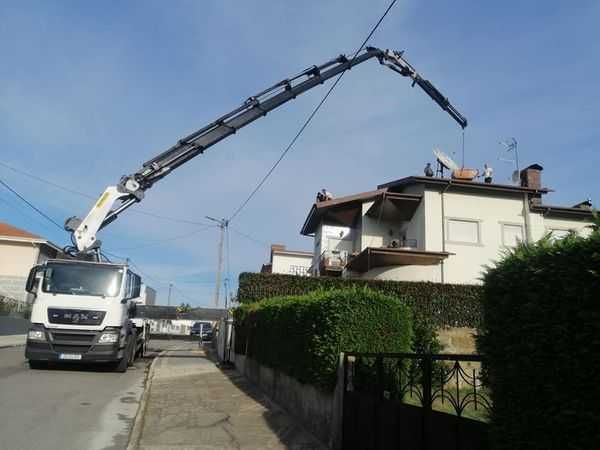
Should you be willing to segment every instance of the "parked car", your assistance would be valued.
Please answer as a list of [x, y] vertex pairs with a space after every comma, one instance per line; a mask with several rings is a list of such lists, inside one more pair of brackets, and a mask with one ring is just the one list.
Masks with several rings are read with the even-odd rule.
[[190, 330], [190, 337], [198, 337], [202, 331], [202, 341], [208, 341], [212, 340], [213, 335], [212, 324], [209, 322], [195, 322], [192, 326]]

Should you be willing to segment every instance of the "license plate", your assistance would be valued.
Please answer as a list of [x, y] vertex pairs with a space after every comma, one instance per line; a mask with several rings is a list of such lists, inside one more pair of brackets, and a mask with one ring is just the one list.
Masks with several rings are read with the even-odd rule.
[[80, 360], [82, 359], [82, 355], [80, 354], [74, 354], [60, 353], [59, 355], [59, 359], [64, 360]]

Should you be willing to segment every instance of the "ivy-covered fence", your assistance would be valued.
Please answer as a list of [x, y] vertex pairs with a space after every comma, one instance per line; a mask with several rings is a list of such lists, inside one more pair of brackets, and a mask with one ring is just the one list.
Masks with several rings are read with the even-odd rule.
[[399, 298], [413, 310], [415, 319], [424, 320], [436, 327], [477, 327], [481, 319], [481, 307], [480, 302], [482, 287], [475, 285], [459, 285], [422, 282], [413, 282], [351, 279], [327, 277], [302, 277], [291, 275], [252, 273], [241, 273], [239, 279], [238, 302], [243, 303], [250, 303], [277, 296], [306, 294], [318, 290], [339, 289], [355, 287], [367, 287], [373, 290]]
[[591, 237], [584, 238], [573, 235], [557, 241], [545, 239], [535, 244], [520, 246], [488, 272], [484, 278], [483, 321], [478, 342], [486, 366], [493, 404], [491, 427], [493, 448], [499, 450], [526, 449], [531, 450], [600, 448], [600, 384], [597, 378], [600, 370], [600, 231], [599, 220]]
[[360, 352], [406, 352], [410, 350], [413, 336], [410, 310], [407, 306], [400, 303], [397, 298], [364, 288], [313, 291], [309, 294], [273, 298], [250, 304], [245, 304], [234, 311], [235, 325], [235, 352], [252, 358], [264, 365], [283, 372], [299, 381], [331, 391], [335, 387], [340, 352], [350, 349]]

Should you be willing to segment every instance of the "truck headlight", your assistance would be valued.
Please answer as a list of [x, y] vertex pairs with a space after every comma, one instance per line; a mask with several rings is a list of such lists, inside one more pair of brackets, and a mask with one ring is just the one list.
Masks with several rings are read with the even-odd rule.
[[99, 339], [98, 342], [100, 344], [117, 343], [119, 339], [119, 334], [114, 332], [105, 332], [101, 334]]
[[46, 341], [45, 331], [41, 330], [37, 330], [33, 329], [35, 330], [29, 330], [28, 333], [27, 338], [30, 340], [42, 341]]

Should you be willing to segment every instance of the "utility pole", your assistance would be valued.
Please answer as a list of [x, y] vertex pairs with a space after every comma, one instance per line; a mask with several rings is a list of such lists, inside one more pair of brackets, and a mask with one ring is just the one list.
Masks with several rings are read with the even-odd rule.
[[172, 283], [169, 283], [168, 300], [168, 306], [170, 306], [171, 302], [171, 293], [173, 285]]
[[204, 216], [208, 219], [217, 223], [220, 229], [220, 234], [219, 238], [218, 251], [217, 270], [216, 274], [215, 297], [215, 307], [219, 306], [220, 289], [222, 273], [223, 257], [223, 252], [224, 238], [226, 230], [230, 221], [223, 219], [219, 220], [208, 216]]

